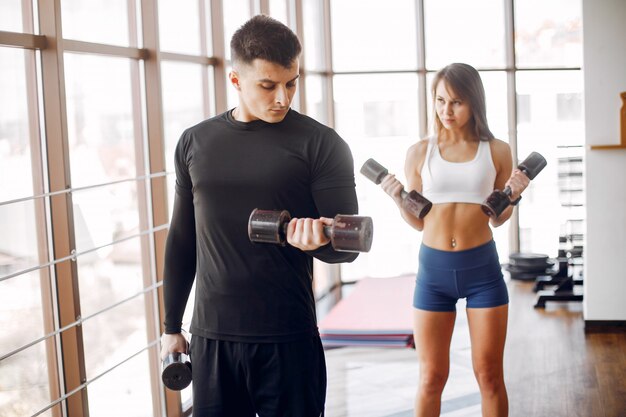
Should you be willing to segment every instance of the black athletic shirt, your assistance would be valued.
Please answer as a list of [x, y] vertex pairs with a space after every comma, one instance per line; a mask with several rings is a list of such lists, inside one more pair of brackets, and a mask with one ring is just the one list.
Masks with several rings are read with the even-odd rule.
[[292, 217], [305, 218], [333, 217], [337, 214], [356, 214], [358, 210], [355, 187], [352, 155], [348, 146], [335, 131], [291, 109], [282, 122], [271, 124], [259, 120], [247, 123], [236, 121], [229, 111], [189, 128], [182, 135], [175, 150], [176, 190], [173, 213], [166, 245], [164, 276], [165, 333], [180, 333], [183, 314], [195, 276], [196, 280], [195, 303], [190, 333], [214, 339], [257, 343], [288, 341], [318, 334], [312, 285], [312, 256], [329, 263], [352, 262], [358, 254], [334, 251], [330, 244], [308, 253], [288, 245], [250, 243], [247, 231], [248, 218], [254, 208], [288, 210]]

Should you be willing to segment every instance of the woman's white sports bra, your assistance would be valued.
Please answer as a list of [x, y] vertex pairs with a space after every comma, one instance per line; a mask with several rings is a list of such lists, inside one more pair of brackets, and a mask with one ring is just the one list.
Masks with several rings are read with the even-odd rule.
[[466, 203], [481, 204], [493, 192], [496, 176], [496, 171], [491, 154], [489, 141], [480, 141], [476, 155], [471, 161], [463, 162], [448, 162], [441, 157], [436, 137], [430, 137], [425, 160], [421, 169], [422, 189], [422, 195], [434, 204], [445, 203]]

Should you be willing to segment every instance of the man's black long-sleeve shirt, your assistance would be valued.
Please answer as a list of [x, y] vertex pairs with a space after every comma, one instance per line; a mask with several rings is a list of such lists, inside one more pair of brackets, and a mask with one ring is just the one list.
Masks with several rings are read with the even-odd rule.
[[276, 342], [294, 340], [317, 333], [314, 297], [312, 287], [312, 256], [329, 263], [352, 262], [357, 254], [333, 251], [331, 245], [306, 253], [289, 245], [259, 244], [250, 242], [247, 230], [248, 219], [253, 208], [288, 210], [293, 217], [333, 217], [337, 214], [356, 214], [358, 210], [355, 187], [352, 155], [348, 146], [333, 130], [291, 109], [282, 122], [270, 124], [259, 120], [248, 123], [234, 121], [230, 111], [214, 117], [186, 130], [180, 138], [175, 153], [176, 189], [174, 208], [166, 245], [164, 276], [165, 333], [180, 332], [183, 313], [195, 275], [196, 279], [195, 306], [190, 330], [194, 334], [213, 339], [249, 342]]

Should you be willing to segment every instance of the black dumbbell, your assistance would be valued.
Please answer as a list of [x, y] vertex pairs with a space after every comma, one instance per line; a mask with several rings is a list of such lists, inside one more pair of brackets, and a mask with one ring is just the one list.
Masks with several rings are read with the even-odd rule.
[[[405, 210], [411, 213], [418, 218], [423, 218], [429, 212], [432, 207], [432, 203], [415, 190], [407, 192], [403, 189], [401, 192], [402, 206]], [[362, 165], [360, 172], [366, 177], [376, 184], [379, 185], [388, 173], [387, 169], [372, 158], [370, 158]]]
[[[484, 213], [491, 217], [496, 218], [512, 203], [510, 199], [511, 194], [511, 190], [508, 186], [503, 190], [494, 190], [484, 202], [481, 207]], [[532, 152], [527, 158], [518, 165], [518, 168], [532, 181], [547, 164], [546, 159], [540, 154], [536, 152]]]
[[162, 363], [163, 368], [162, 373], [162, 380], [165, 386], [171, 390], [179, 391], [187, 387], [191, 383], [192, 377], [191, 363], [188, 355], [180, 352], [173, 352], [168, 354], [168, 355]]
[[[332, 226], [324, 225], [324, 235], [329, 238], [334, 249], [338, 251], [353, 252], [368, 252], [371, 247], [373, 236], [373, 223], [370, 217], [351, 215], [338, 215], [334, 217]], [[287, 227], [291, 217], [288, 211], [254, 209], [250, 216], [248, 224], [248, 232], [249, 238], [252, 242], [263, 243], [286, 244]]]

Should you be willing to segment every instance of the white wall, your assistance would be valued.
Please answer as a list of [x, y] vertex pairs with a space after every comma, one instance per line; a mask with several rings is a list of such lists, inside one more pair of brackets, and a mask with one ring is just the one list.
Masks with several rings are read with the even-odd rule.
[[590, 150], [591, 145], [617, 144], [621, 141], [619, 135], [621, 100], [618, 93], [626, 91], [626, 0], [583, 0], [583, 29], [586, 143], [585, 160], [587, 224], [585, 248], [584, 295], [584, 318], [588, 321], [626, 321], [626, 149]]

